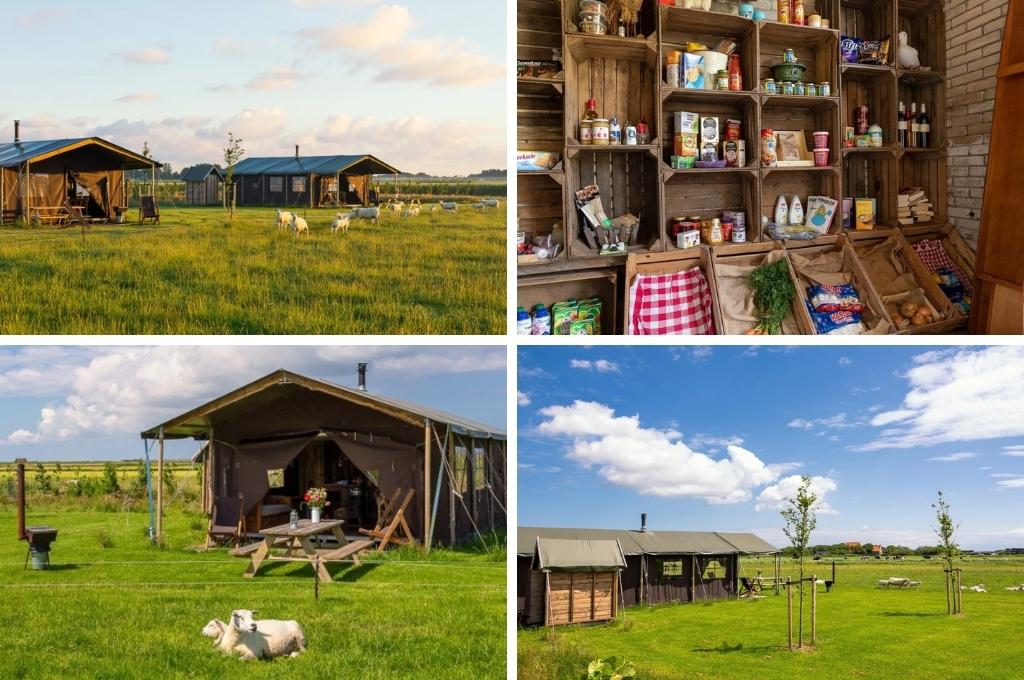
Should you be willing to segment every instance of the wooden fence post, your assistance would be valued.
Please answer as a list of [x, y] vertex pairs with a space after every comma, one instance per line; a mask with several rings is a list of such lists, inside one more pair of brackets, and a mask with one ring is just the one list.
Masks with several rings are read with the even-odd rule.
[[947, 614], [952, 614], [952, 606], [950, 596], [950, 571], [948, 568], [944, 568], [944, 572], [946, 588], [947, 604]]
[[793, 651], [793, 637], [792, 602], [792, 587], [791, 578], [787, 577], [786, 587], [787, 601], [787, 613], [788, 635], [788, 647], [790, 651]]
[[962, 599], [962, 591], [961, 574], [962, 570], [958, 567], [956, 571], [957, 589], [957, 609], [956, 614], [963, 614]]
[[811, 580], [811, 584], [812, 588], [811, 593], [811, 647], [815, 646], [816, 642], [816, 576], [812, 575]]

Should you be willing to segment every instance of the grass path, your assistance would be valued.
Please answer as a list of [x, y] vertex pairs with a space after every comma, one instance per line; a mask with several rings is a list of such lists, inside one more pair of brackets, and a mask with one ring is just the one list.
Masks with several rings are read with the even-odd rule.
[[83, 237], [79, 230], [0, 227], [0, 334], [492, 334], [504, 332], [505, 282], [505, 231], [503, 211], [479, 213], [464, 205], [458, 215], [423, 215], [410, 221], [388, 216], [379, 226], [366, 222], [354, 223], [348, 235], [330, 236], [328, 229], [334, 210], [306, 211], [313, 235], [298, 239], [275, 229], [273, 209], [241, 209], [232, 223], [220, 209], [165, 209], [160, 226], [96, 226]]

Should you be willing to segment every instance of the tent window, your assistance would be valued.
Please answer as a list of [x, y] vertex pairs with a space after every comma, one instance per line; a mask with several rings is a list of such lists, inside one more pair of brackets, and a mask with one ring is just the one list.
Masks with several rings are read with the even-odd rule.
[[285, 483], [284, 480], [284, 469], [267, 470], [268, 482], [270, 489], [278, 489], [283, 487]]
[[306, 177], [292, 177], [292, 193], [301, 193], [306, 191]]
[[658, 562], [659, 566], [659, 576], [663, 578], [677, 578], [683, 576], [683, 562], [681, 558], [677, 560], [661, 560]]
[[480, 448], [475, 448], [473, 455], [473, 485], [474, 491], [480, 491], [486, 489], [488, 481], [487, 477], [485, 453], [484, 449]]
[[713, 559], [707, 562], [703, 565], [702, 580], [712, 580], [726, 577], [726, 572], [724, 567], [719, 560]]
[[279, 193], [283, 191], [284, 177], [269, 177], [269, 190], [272, 192]]
[[453, 463], [454, 481], [454, 486], [457, 492], [462, 493], [468, 491], [468, 452], [465, 447], [457, 445], [454, 451]]

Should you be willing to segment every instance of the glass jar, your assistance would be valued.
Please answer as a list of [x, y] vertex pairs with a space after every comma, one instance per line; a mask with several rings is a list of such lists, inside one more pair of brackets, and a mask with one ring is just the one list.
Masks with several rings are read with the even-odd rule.
[[716, 76], [716, 90], [720, 90], [729, 91], [729, 71], [724, 69], [719, 71]]
[[823, 97], [831, 97], [831, 84], [827, 81], [822, 83], [819, 87], [819, 95]]
[[777, 94], [778, 90], [777, 89], [776, 83], [773, 78], [769, 78], [764, 81], [762, 88], [763, 92], [767, 94]]
[[808, 83], [806, 86], [806, 96], [812, 97], [816, 97], [818, 95], [817, 86], [813, 83]]
[[783, 82], [783, 89], [782, 93], [785, 95], [793, 95], [795, 92], [795, 88], [794, 83], [790, 81]]
[[806, 88], [805, 84], [801, 81], [800, 81], [795, 84], [795, 95], [800, 96], [806, 96]]

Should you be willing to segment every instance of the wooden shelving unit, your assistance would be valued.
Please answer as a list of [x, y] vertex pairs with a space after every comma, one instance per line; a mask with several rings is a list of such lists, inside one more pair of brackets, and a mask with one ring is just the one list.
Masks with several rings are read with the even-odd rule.
[[[607, 318], [624, 319], [627, 280], [624, 255], [601, 256], [583, 240], [572, 194], [583, 185], [597, 183], [609, 216], [630, 212], [641, 219], [640, 236], [631, 254], [679, 253], [669, 230], [673, 218], [680, 216], [717, 216], [727, 209], [746, 212], [748, 242], [768, 240], [761, 232], [761, 216], [771, 216], [777, 196], [876, 197], [879, 226], [896, 226], [899, 188], [920, 185], [934, 204], [936, 225], [946, 221], [945, 26], [941, 0], [812, 0], [806, 3], [806, 14], [818, 13], [831, 21], [831, 29], [751, 21], [735, 15], [658, 5], [654, 0], [644, 2], [637, 38], [581, 35], [575, 28], [579, 0], [518, 0], [520, 59], [535, 59], [537, 45], [549, 49], [558, 39], [564, 54], [564, 74], [550, 83], [518, 78], [521, 150], [557, 150], [564, 156], [560, 170], [519, 176], [520, 231], [547, 233], [545, 223], [561, 217], [565, 251], [556, 262], [519, 267], [520, 305], [553, 304], [568, 290], [575, 297], [598, 297], [613, 308]], [[742, 120], [747, 159], [743, 168], [673, 170], [673, 115], [679, 110], [717, 118]], [[737, 42], [746, 90], [739, 92], [670, 88], [664, 79], [667, 54], [693, 40], [712, 46], [725, 37]], [[831, 154], [829, 167], [766, 168], [760, 165], [760, 129], [805, 130], [812, 149], [811, 130], [828, 130]], [[617, 116], [622, 125], [645, 119], [652, 135], [650, 145], [597, 147], [578, 143], [578, 123], [590, 98], [597, 100], [599, 117]], [[799, 61], [807, 66], [807, 81], [832, 83], [831, 97], [806, 97], [764, 94], [759, 87], [786, 49], [795, 49]], [[897, 141], [897, 108], [900, 101], [926, 103], [932, 120], [932, 146], [927, 149], [902, 149]], [[878, 40], [891, 38], [888, 65], [842, 64], [838, 46], [842, 35]], [[843, 128], [853, 125], [856, 107], [868, 105], [872, 121], [884, 127], [884, 148], [842, 148]], [[551, 112], [545, 106], [561, 104], [561, 135], [558, 146], [521, 146], [534, 138], [549, 143], [553, 124], [536, 133], [534, 119]], [[898, 68], [896, 34], [906, 29], [926, 68], [911, 70]], [[578, 273], [569, 289], [553, 284]], [[837, 214], [831, 233], [842, 232], [842, 216]], [[561, 209], [552, 202], [556, 191], [561, 191]]]

